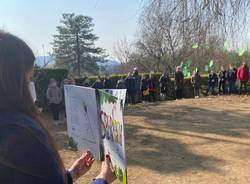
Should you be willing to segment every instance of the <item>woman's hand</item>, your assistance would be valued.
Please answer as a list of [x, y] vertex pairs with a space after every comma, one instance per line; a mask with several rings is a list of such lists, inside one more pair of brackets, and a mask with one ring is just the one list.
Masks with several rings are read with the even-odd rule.
[[102, 162], [102, 166], [100, 174], [95, 178], [98, 179], [102, 179], [106, 181], [108, 182], [106, 183], [111, 183], [116, 180], [116, 176], [112, 166], [111, 160], [109, 155], [106, 155], [105, 157], [105, 161]]
[[73, 180], [75, 180], [87, 173], [91, 168], [93, 163], [94, 163], [95, 160], [92, 154], [88, 149], [87, 151], [83, 153], [81, 157], [75, 161], [75, 162], [69, 170], [70, 174], [71, 173]]

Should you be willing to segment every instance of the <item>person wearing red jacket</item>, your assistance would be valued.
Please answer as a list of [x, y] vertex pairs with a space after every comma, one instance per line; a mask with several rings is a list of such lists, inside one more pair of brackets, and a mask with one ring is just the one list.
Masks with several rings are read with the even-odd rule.
[[240, 95], [242, 92], [242, 88], [244, 85], [244, 91], [246, 94], [247, 90], [247, 83], [249, 79], [249, 69], [244, 61], [242, 65], [238, 70], [237, 73], [237, 77], [240, 82]]

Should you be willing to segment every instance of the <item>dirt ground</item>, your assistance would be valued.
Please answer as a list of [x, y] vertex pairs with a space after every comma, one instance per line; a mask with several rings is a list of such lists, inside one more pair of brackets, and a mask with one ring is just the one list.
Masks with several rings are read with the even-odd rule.
[[[219, 184], [250, 184], [250, 97], [226, 96], [224, 97], [214, 97], [202, 98], [197, 100], [189, 99], [178, 101], [159, 102], [154, 104], [142, 104], [128, 107], [125, 111], [126, 133], [126, 144], [128, 168], [128, 183], [131, 184]], [[66, 126], [62, 125], [56, 127], [51, 124], [49, 117], [45, 116], [45, 121], [51, 132], [58, 144], [61, 155], [67, 167], [71, 165], [76, 158], [80, 155], [67, 147]], [[97, 162], [86, 176], [77, 181], [77, 184], [88, 184], [97, 174], [101, 164]]]

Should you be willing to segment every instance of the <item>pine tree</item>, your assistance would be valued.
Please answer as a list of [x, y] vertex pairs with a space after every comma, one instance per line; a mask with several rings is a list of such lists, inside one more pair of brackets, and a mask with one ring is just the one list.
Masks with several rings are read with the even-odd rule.
[[95, 46], [95, 42], [99, 38], [93, 33], [93, 29], [94, 25], [92, 22], [92, 18], [87, 16], [71, 14], [63, 14], [60, 21], [61, 25], [57, 27], [58, 34], [53, 36], [54, 40], [52, 44], [53, 48], [53, 54], [55, 58], [56, 62], [55, 66], [59, 68], [63, 68], [68, 69], [71, 73], [75, 73], [80, 75], [84, 72], [91, 73], [96, 73], [98, 70], [98, 66], [96, 62], [101, 59], [103, 54], [104, 50]]

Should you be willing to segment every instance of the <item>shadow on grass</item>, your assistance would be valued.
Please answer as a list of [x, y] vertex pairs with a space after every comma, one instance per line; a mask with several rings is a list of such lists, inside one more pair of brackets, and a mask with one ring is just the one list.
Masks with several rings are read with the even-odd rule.
[[[172, 173], [184, 172], [190, 170], [197, 170], [201, 171], [204, 170], [217, 173], [222, 172], [219, 168], [226, 162], [212, 156], [198, 155], [188, 149], [189, 144], [184, 144], [177, 139], [160, 137], [159, 135], [163, 133], [168, 133], [191, 138], [197, 138], [205, 140], [200, 145], [205, 145], [219, 142], [237, 144], [245, 146], [250, 146], [250, 143], [244, 142], [234, 138], [248, 138], [250, 135], [243, 132], [250, 132], [250, 125], [248, 115], [236, 111], [226, 110], [220, 111], [203, 109], [203, 108], [180, 105], [173, 108], [168, 108], [168, 103], [160, 103], [156, 104], [146, 104], [143, 106], [135, 106], [127, 110], [125, 114], [136, 118], [143, 119], [143, 125], [139, 122], [132, 124], [126, 124], [126, 145], [128, 148], [128, 165], [135, 165], [150, 169], [159, 172], [167, 174]], [[222, 136], [226, 136], [225, 138], [221, 137], [211, 136], [211, 134]], [[147, 133], [154, 130], [154, 134]]]
[[128, 165], [134, 165], [139, 166], [156, 171], [162, 173], [168, 174], [182, 172], [189, 170], [204, 170], [217, 173], [222, 171], [218, 169], [220, 164], [223, 164], [224, 162], [214, 157], [209, 157], [195, 154], [189, 150], [188, 150], [186, 145], [182, 143], [175, 139], [169, 139], [158, 137], [152, 135], [140, 133], [141, 127], [128, 125], [126, 127], [126, 145], [129, 149], [127, 151]]
[[[182, 106], [176, 106], [176, 108], [169, 108], [167, 103], [163, 108], [162, 104], [158, 107], [147, 103], [147, 107], [151, 109], [155, 107], [155, 111], [150, 111], [140, 107], [139, 108], [135, 107], [133, 109], [126, 112], [126, 115], [140, 117], [144, 117], [145, 122], [153, 127], [158, 130], [165, 131], [185, 131], [204, 134], [205, 133], [242, 138], [246, 136], [246, 134], [242, 133], [242, 129], [246, 132], [250, 132], [249, 115], [240, 113], [240, 112], [229, 110], [220, 111], [204, 109], [198, 107]], [[138, 121], [138, 125], [140, 124]]]

